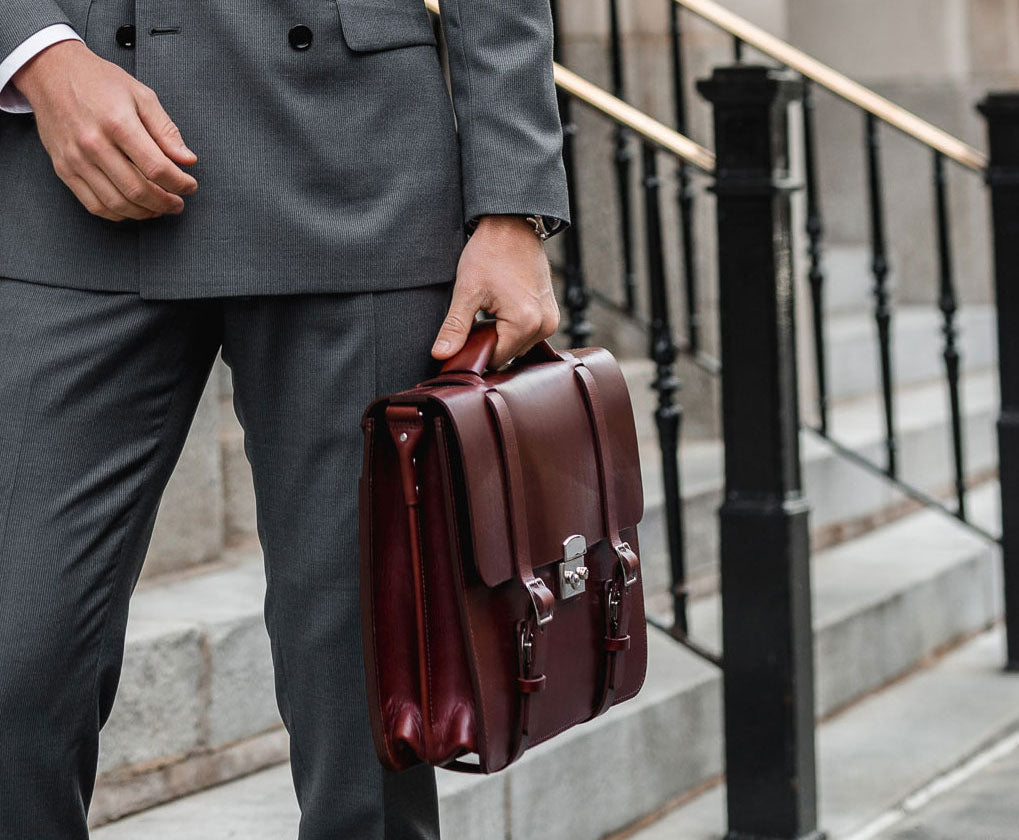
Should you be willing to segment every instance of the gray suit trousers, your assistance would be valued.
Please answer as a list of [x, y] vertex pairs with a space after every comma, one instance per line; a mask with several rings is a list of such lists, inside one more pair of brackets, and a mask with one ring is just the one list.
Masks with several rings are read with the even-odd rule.
[[265, 618], [271, 641], [277, 701], [290, 735], [293, 776], [302, 812], [299, 840], [406, 840], [439, 836], [434, 775], [428, 767], [400, 774], [384, 773], [375, 757], [368, 728], [359, 625], [356, 483], [361, 454], [360, 411], [376, 395], [412, 385], [434, 371], [428, 352], [449, 300], [450, 284], [372, 293], [165, 301], [145, 301], [135, 294], [85, 291], [0, 279], [0, 837], [16, 840], [84, 840], [97, 763], [98, 735], [111, 710], [121, 669], [130, 596], [143, 563], [161, 493], [174, 467], [215, 356], [221, 350], [232, 371], [237, 409], [253, 471], [267, 582]]

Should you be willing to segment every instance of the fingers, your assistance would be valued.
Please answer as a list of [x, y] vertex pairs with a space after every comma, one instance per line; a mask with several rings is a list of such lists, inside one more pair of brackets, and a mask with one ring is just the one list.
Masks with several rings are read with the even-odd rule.
[[553, 300], [550, 307], [546, 301], [533, 301], [531, 306], [514, 307], [510, 312], [500, 311], [496, 326], [498, 339], [490, 367], [497, 368], [514, 358], [525, 353], [538, 342], [553, 335], [558, 327], [559, 319], [558, 309]]
[[432, 356], [437, 359], [446, 359], [452, 357], [463, 347], [480, 307], [479, 297], [470, 284], [458, 281], [455, 285], [449, 310], [440, 329], [432, 349]]
[[122, 191], [106, 174], [103, 170], [94, 165], [82, 165], [76, 174], [90, 189], [100, 204], [100, 212], [94, 214], [109, 218], [116, 215], [123, 219], [128, 218], [140, 220], [153, 218], [160, 214], [125, 197]]
[[113, 221], [122, 221], [125, 217], [115, 213], [107, 208], [99, 199], [85, 180], [77, 175], [70, 175], [64, 180], [82, 205], [92, 214]]
[[139, 120], [136, 130], [128, 130], [113, 138], [115, 142], [144, 178], [166, 191], [178, 195], [189, 195], [194, 193], [198, 187], [196, 179], [179, 168], [156, 142], [144, 124]]
[[197, 162], [197, 156], [186, 146], [178, 128], [163, 108], [155, 92], [146, 87], [136, 93], [136, 100], [140, 119], [148, 133], [163, 153], [176, 163], [187, 165]]
[[178, 213], [183, 210], [184, 202], [180, 196], [170, 193], [143, 175], [139, 170], [125, 155], [121, 148], [111, 144], [103, 144], [99, 149], [88, 149], [87, 160], [104, 173], [120, 194], [116, 204], [110, 208], [136, 218], [129, 210], [133, 205], [155, 214]]

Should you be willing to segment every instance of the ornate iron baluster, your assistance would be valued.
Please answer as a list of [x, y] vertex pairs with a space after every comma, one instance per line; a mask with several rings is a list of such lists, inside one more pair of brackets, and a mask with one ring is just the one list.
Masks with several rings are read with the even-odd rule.
[[[677, 172], [678, 180], [677, 202], [679, 206], [686, 313], [687, 341], [687, 350], [695, 355], [700, 349], [700, 318], [698, 302], [698, 280], [696, 272], [696, 256], [693, 221], [694, 217], [694, 198], [690, 168], [685, 160], [679, 159]], [[676, 130], [687, 136], [687, 111], [684, 66], [682, 48], [682, 32], [679, 5], [673, 0], [667, 0], [670, 8], [670, 30], [671, 54]]]
[[886, 240], [884, 212], [881, 190], [880, 153], [877, 118], [869, 112], [865, 112], [865, 136], [868, 167], [868, 182], [872, 260], [871, 266], [874, 279], [873, 293], [875, 302], [874, 315], [878, 332], [881, 383], [884, 409], [886, 460], [886, 473], [893, 478], [897, 477], [896, 443], [894, 426], [891, 348], [891, 314], [887, 284], [889, 265], [886, 250]]
[[822, 267], [822, 248], [823, 224], [818, 189], [817, 167], [815, 150], [814, 105], [811, 80], [803, 78], [802, 104], [806, 206], [806, 231], [808, 238], [808, 254], [810, 265], [808, 276], [810, 285], [813, 321], [813, 335], [816, 375], [817, 405], [821, 434], [828, 435], [828, 397], [824, 335], [825, 327], [823, 297], [825, 279]]
[[678, 452], [683, 408], [675, 402], [675, 395], [682, 385], [673, 368], [677, 355], [670, 320], [663, 247], [660, 205], [660, 181], [655, 148], [645, 141], [642, 145], [642, 161], [649, 291], [651, 314], [649, 354], [656, 366], [656, 376], [651, 386], [659, 394], [655, 416], [662, 461], [662, 476], [664, 485], [666, 529], [671, 571], [674, 614], [673, 634], [684, 639], [688, 633], [687, 608], [688, 593], [685, 576], [685, 549], [683, 539], [683, 521]]
[[946, 177], [944, 169], [944, 157], [938, 150], [933, 151], [933, 173], [936, 202], [936, 216], [939, 274], [939, 295], [938, 304], [943, 316], [944, 358], [948, 383], [952, 428], [952, 439], [955, 474], [955, 486], [958, 503], [956, 514], [959, 518], [965, 520], [965, 480], [960, 389], [960, 355], [956, 346], [957, 330], [955, 324], [957, 301], [954, 283]]
[[[631, 132], [627, 127], [617, 123], [614, 130], [614, 160], [616, 176], [623, 263], [624, 304], [626, 312], [632, 315], [636, 309], [636, 275], [634, 263], [632, 232], [632, 205], [630, 188], [632, 155], [630, 142]], [[610, 51], [613, 94], [620, 99], [625, 99], [625, 80], [622, 49], [622, 40], [619, 24], [617, 0], [610, 0], [609, 6], [610, 22]]]
[[[563, 270], [565, 283], [564, 300], [569, 317], [563, 331], [569, 338], [569, 345], [573, 348], [584, 346], [593, 331], [587, 317], [589, 298], [583, 268], [580, 235], [581, 228], [574, 152], [574, 140], [576, 126], [572, 119], [571, 97], [560, 91], [558, 97], [560, 116], [563, 128], [563, 158], [568, 184], [571, 227], [560, 235], [563, 239], [564, 266]], [[561, 42], [558, 32], [558, 2], [551, 0], [554, 40], [554, 56], [556, 61], [561, 61]]]

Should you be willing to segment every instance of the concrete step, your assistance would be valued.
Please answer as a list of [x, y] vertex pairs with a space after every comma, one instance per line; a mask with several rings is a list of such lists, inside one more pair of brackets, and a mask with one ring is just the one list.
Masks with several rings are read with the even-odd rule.
[[[827, 442], [806, 429], [800, 436], [804, 488], [811, 507], [811, 528], [818, 545], [827, 545], [882, 522], [908, 508], [906, 495], [878, 475], [847, 459]], [[945, 390], [941, 383], [925, 383], [897, 391], [897, 425], [900, 478], [933, 495], [949, 494], [953, 478], [950, 443], [951, 425]], [[680, 447], [680, 459], [688, 576], [696, 588], [710, 590], [717, 568], [718, 547], [717, 510], [722, 494], [724, 453], [719, 441], [693, 441]], [[968, 476], [992, 475], [997, 463], [995, 423], [998, 409], [997, 379], [994, 373], [987, 371], [967, 375], [962, 381], [964, 447]], [[662, 591], [669, 586], [668, 560], [665, 554], [664, 500], [658, 444], [652, 436], [641, 441], [645, 515], [639, 529], [646, 586], [650, 591]], [[831, 413], [831, 437], [872, 462], [884, 464], [883, 415], [879, 398], [873, 395], [836, 404]]]
[[287, 759], [287, 741], [275, 703], [269, 643], [262, 616], [265, 582], [259, 551], [232, 552], [224, 562], [199, 574], [172, 581], [156, 581], [139, 587], [132, 600], [123, 673], [111, 717], [101, 734], [98, 785], [90, 816], [97, 823]]
[[[833, 401], [881, 390], [876, 324], [871, 311], [859, 311], [830, 316], [826, 322], [827, 358], [830, 397]], [[942, 315], [935, 305], [900, 304], [893, 307], [891, 318], [893, 382], [897, 387], [944, 378]], [[996, 365], [996, 332], [994, 307], [989, 305], [965, 305], [959, 308], [956, 319], [958, 332], [957, 345], [964, 371], [980, 370]]]
[[[916, 798], [930, 802], [927, 790], [951, 775], [972, 756], [981, 756], [1017, 740], [1009, 736], [1019, 724], [1019, 677], [1002, 673], [1003, 640], [1001, 630], [992, 628], [901, 682], [876, 694], [820, 726], [818, 737], [821, 823], [833, 840], [969, 840], [1012, 840], [1017, 808], [1013, 794], [1018, 752], [1006, 752], [981, 778], [910, 817]], [[299, 813], [291, 785], [289, 765], [284, 764], [101, 828], [93, 833], [94, 840], [207, 840], [236, 837], [271, 840], [295, 836]], [[479, 780], [439, 773], [440, 807], [444, 837], [461, 839], [503, 837], [519, 840], [521, 832], [504, 833], [504, 799], [513, 770], [497, 778]], [[724, 830], [724, 787], [716, 776], [708, 791], [643, 828], [618, 835], [633, 840], [719, 840]], [[556, 840], [581, 840], [590, 836], [558, 821], [542, 836]], [[616, 801], [629, 790], [625, 776], [615, 775], [616, 784], [604, 795]], [[552, 797], [563, 788], [557, 784], [547, 796]], [[590, 796], [584, 807], [601, 797]]]
[[[883, 834], [879, 826], [892, 824], [895, 815], [909, 809], [913, 796], [930, 796], [957, 768], [1006, 739], [1019, 727], [1019, 677], [1001, 671], [1004, 658], [1003, 632], [997, 627], [982, 634], [906, 679], [868, 698], [820, 727], [817, 740], [819, 772], [820, 824], [832, 840], [873, 840], [877, 837], [916, 840], [1005, 840], [1016, 836], [1015, 826], [1014, 763], [1012, 776], [999, 778], [999, 800], [983, 800], [978, 810], [987, 827], [996, 823], [999, 833], [987, 831], [974, 819], [955, 823], [957, 830], [939, 834], [919, 827]], [[720, 784], [641, 830], [624, 835], [632, 840], [716, 840], [724, 834], [724, 786]], [[1012, 822], [1001, 823], [1000, 816], [1007, 808]], [[988, 807], [996, 807], [998, 820], [988, 813]]]
[[824, 292], [824, 305], [826, 313], [833, 314], [852, 312], [869, 311], [873, 306], [873, 297], [871, 291], [873, 284], [873, 276], [871, 270], [871, 253], [869, 245], [865, 243], [826, 243], [823, 250]]
[[[592, 840], [631, 823], [717, 777], [721, 770], [720, 677], [717, 671], [652, 628], [647, 683], [639, 697], [533, 751], [507, 772], [486, 778], [441, 773], [443, 818], [447, 837]], [[923, 511], [814, 557], [818, 676], [818, 714], [825, 715], [909, 670], [936, 650], [988, 625], [1000, 610], [994, 548], [951, 519], [930, 511]], [[261, 628], [260, 577], [253, 563], [224, 571], [215, 588], [200, 580], [181, 582], [171, 591], [140, 592], [134, 608], [124, 683], [104, 744], [104, 768], [116, 765], [116, 756], [137, 759], [207, 750], [227, 739], [242, 743], [246, 733], [264, 733], [276, 724], [266, 639]], [[242, 836], [256, 840], [292, 836], [296, 815], [288, 774], [278, 769], [110, 824], [93, 835], [99, 840], [144, 836], [153, 840]], [[180, 675], [154, 686], [151, 662], [159, 661], [154, 642], [160, 622], [165, 626], [164, 649], [176, 651]], [[713, 645], [717, 638], [717, 601], [703, 598], [692, 610], [694, 632]], [[996, 492], [990, 486], [974, 494], [973, 505], [993, 520]], [[171, 708], [164, 708], [169, 685], [175, 685], [189, 679]], [[160, 732], [160, 747], [139, 755], [134, 749]], [[608, 756], [615, 762], [613, 774], [591, 774]], [[201, 816], [212, 811], [223, 815], [215, 824]], [[563, 808], [562, 802], [583, 802], [583, 808]], [[279, 822], [288, 814], [289, 830]]]

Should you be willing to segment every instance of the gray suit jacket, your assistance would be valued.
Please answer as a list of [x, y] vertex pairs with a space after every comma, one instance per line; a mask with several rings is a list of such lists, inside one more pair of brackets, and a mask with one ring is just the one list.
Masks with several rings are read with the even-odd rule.
[[[548, 0], [442, 0], [442, 23], [448, 51], [452, 102], [440, 67], [435, 35], [421, 0], [13, 0], [0, 0], [0, 57], [49, 23], [69, 22], [97, 54], [120, 65], [154, 90], [200, 160], [190, 169], [200, 184], [180, 216], [114, 223], [90, 215], [54, 173], [30, 115], [0, 114], [0, 276], [84, 289], [137, 292], [151, 298], [359, 291], [407, 287], [452, 280], [467, 224], [485, 213], [534, 213], [569, 220], [561, 152], [562, 135], [551, 72], [551, 20]], [[290, 31], [302, 25], [312, 30], [310, 47], [292, 47]], [[135, 46], [120, 46], [116, 30], [129, 23], [136, 26]]]

